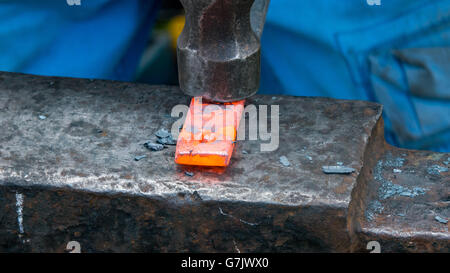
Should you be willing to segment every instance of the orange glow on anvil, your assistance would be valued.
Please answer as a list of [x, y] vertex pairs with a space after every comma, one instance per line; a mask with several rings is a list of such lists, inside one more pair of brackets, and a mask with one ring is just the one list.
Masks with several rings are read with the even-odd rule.
[[212, 166], [224, 167], [229, 165], [237, 136], [237, 132], [244, 108], [245, 100], [229, 103], [215, 103], [203, 102], [200, 96], [192, 99], [183, 128], [178, 138], [175, 157], [175, 163], [183, 165]]

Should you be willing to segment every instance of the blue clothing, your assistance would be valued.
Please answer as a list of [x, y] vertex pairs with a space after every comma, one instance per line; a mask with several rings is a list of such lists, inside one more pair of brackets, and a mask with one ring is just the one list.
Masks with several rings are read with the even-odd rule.
[[145, 47], [152, 22], [155, 17], [158, 1], [154, 0], [81, 0], [79, 5], [69, 5], [66, 1], [42, 0], [38, 1], [30, 0], [15, 1], [11, 0], [0, 0], [0, 9], [0, 70], [45, 75], [124, 80], [132, 80], [141, 54]]
[[384, 116], [386, 127], [386, 137], [389, 142], [398, 146], [417, 149], [430, 149], [438, 151], [450, 151], [450, 0], [381, 0], [381, 6], [370, 6], [363, 0], [321, 0], [309, 1], [287, 0], [275, 0], [270, 3], [267, 21], [262, 40], [262, 74], [261, 93], [303, 96], [322, 96], [346, 99], [369, 100], [376, 101], [384, 105]]

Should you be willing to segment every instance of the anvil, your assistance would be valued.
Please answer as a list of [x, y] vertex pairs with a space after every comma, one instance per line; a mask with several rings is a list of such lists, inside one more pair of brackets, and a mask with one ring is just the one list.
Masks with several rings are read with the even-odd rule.
[[[231, 163], [222, 174], [197, 171], [196, 167], [187, 167], [195, 176], [185, 176], [185, 167], [172, 162], [176, 147], [170, 146], [159, 152], [149, 151], [141, 144], [162, 127], [169, 128], [177, 119], [169, 116], [174, 106], [189, 103], [190, 99], [177, 88], [108, 81], [58, 78], [5, 73], [0, 73], [0, 252], [64, 252], [69, 241], [80, 242], [82, 252], [238, 252], [348, 252], [368, 252], [367, 246], [372, 240], [380, 243], [382, 252], [450, 252], [449, 220], [450, 216], [450, 154], [400, 149], [386, 144], [384, 140], [382, 106], [371, 102], [298, 97], [254, 95], [247, 103], [258, 105], [278, 104], [280, 108], [280, 148], [271, 152], [260, 152], [261, 140], [239, 142]], [[338, 161], [356, 170], [349, 174], [326, 174], [321, 167], [337, 165]], [[290, 166], [283, 166], [278, 159], [284, 155], [290, 162]], [[140, 161], [133, 160], [138, 153], [148, 157]]]

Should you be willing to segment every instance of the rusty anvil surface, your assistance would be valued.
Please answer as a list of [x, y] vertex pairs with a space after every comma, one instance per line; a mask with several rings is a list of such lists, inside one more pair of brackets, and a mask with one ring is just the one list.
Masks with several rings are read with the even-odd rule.
[[[69, 241], [79, 241], [83, 252], [348, 252], [366, 252], [367, 241], [379, 240], [383, 252], [449, 252], [448, 224], [435, 220], [450, 218], [449, 173], [447, 167], [449, 154], [398, 149], [385, 144], [383, 136], [382, 107], [372, 102], [338, 100], [323, 98], [253, 96], [247, 104], [280, 104], [280, 148], [274, 152], [260, 152], [260, 141], [239, 141], [231, 163], [223, 174], [189, 169], [196, 174], [192, 177], [185, 175], [186, 170], [174, 163], [174, 146], [157, 153], [148, 151], [141, 145], [160, 128], [170, 128], [175, 119], [170, 116], [171, 108], [178, 104], [188, 105], [189, 99], [175, 87], [163, 87], [107, 81], [43, 77], [0, 72], [0, 251], [64, 252]], [[357, 170], [349, 175], [323, 174], [321, 166], [341, 163]], [[292, 164], [285, 168], [279, 161], [280, 156], [286, 156]], [[146, 159], [136, 162], [134, 156], [146, 154]], [[40, 120], [38, 115], [46, 115], [46, 119]]]

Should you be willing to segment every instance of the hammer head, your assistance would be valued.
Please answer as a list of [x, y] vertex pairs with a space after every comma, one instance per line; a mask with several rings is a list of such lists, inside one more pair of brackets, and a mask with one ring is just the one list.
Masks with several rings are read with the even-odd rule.
[[255, 94], [259, 90], [260, 74], [260, 35], [261, 35], [269, 0], [181, 0], [186, 12], [186, 23], [183, 31], [178, 40], [178, 45], [177, 49], [180, 87], [182, 91], [191, 96], [200, 96], [207, 100], [219, 102], [230, 102], [245, 99]]

